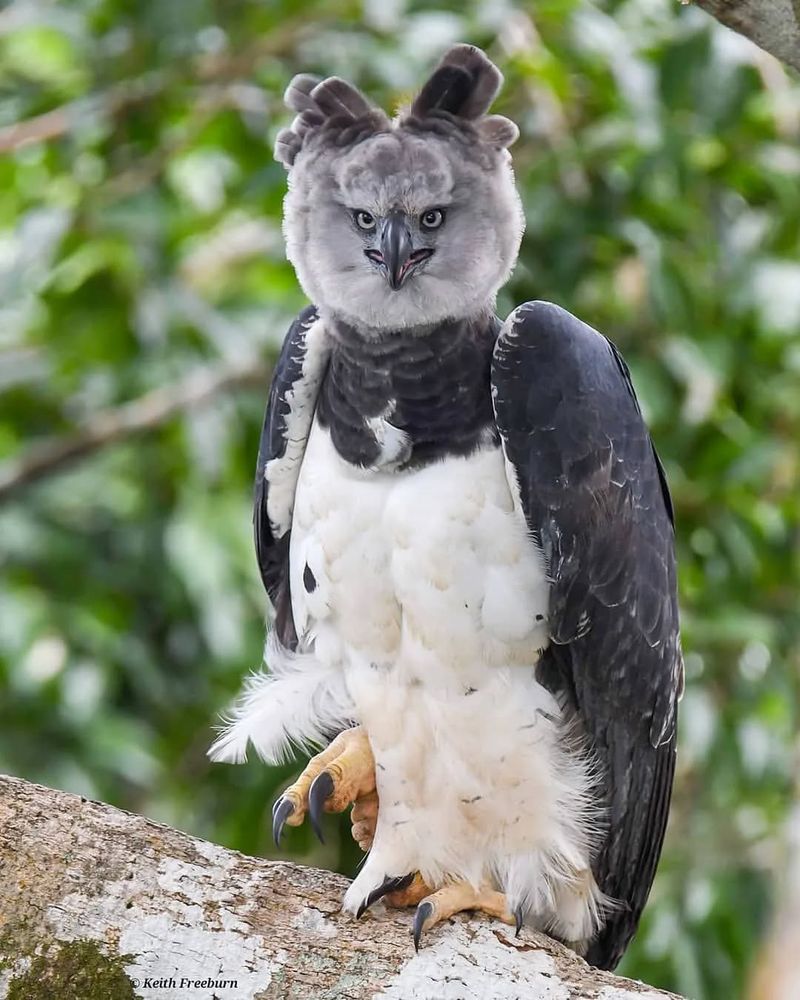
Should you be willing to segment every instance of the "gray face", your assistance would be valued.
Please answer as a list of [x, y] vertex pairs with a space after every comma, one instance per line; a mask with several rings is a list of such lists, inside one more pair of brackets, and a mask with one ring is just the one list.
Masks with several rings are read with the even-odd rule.
[[288, 256], [308, 297], [356, 327], [376, 330], [428, 326], [448, 318], [463, 318], [492, 305], [497, 291], [507, 279], [516, 259], [524, 223], [506, 149], [474, 148], [431, 132], [415, 133], [397, 125], [390, 132], [379, 133], [345, 150], [329, 147], [298, 158], [290, 177], [284, 224]]

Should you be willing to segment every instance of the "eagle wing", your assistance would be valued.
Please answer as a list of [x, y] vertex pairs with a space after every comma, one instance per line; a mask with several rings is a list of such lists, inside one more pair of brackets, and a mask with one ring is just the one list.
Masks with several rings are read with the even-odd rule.
[[500, 331], [493, 358], [492, 388], [498, 431], [529, 529], [543, 551], [551, 584], [549, 618], [550, 643], [538, 664], [540, 680], [566, 700], [579, 719], [600, 766], [607, 825], [593, 867], [598, 886], [618, 903], [586, 956], [593, 965], [613, 969], [634, 933], [653, 880], [665, 832], [674, 770], [676, 705], [682, 686], [683, 671], [679, 632], [672, 506], [664, 474], [643, 419], [625, 363], [609, 340], [556, 305], [533, 301], [516, 309]]
[[254, 496], [254, 536], [259, 569], [275, 615], [274, 627], [281, 644], [288, 650], [296, 649], [297, 639], [292, 613], [289, 565], [289, 547], [295, 494], [299, 473], [314, 415], [319, 391], [328, 364], [328, 349], [323, 327], [315, 307], [310, 305], [302, 311], [289, 328], [274, 370], [260, 440]]

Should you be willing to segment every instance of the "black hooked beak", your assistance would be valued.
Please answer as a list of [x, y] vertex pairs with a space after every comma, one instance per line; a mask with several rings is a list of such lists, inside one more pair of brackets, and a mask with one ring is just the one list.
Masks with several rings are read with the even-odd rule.
[[372, 250], [365, 251], [369, 259], [383, 267], [386, 279], [393, 290], [399, 289], [413, 269], [424, 260], [429, 258], [434, 252], [432, 248], [424, 247], [414, 250], [405, 213], [395, 210], [388, 215], [381, 230], [380, 243], [380, 251]]

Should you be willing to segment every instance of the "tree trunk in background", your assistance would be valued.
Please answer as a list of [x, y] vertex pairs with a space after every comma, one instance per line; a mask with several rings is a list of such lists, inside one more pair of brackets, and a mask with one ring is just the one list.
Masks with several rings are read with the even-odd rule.
[[384, 910], [380, 904], [358, 922], [340, 913], [340, 901], [347, 883], [340, 875], [241, 855], [121, 810], [13, 778], [0, 776], [0, 997], [9, 1000], [70, 1000], [148, 998], [155, 1000], [320, 1000], [360, 1000], [378, 995], [399, 1000], [526, 1000], [561, 997], [613, 1000], [666, 1000], [672, 995], [592, 969], [561, 945], [526, 930], [517, 940], [504, 924], [465, 916], [431, 932], [416, 957], [410, 939], [410, 913]]
[[749, 38], [761, 47], [796, 70], [800, 70], [800, 0], [696, 0], [697, 4], [711, 14], [722, 23]]

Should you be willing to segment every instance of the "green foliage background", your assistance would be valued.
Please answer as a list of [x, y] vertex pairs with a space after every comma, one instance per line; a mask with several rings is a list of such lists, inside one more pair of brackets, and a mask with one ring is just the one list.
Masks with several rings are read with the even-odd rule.
[[[12, 773], [112, 802], [238, 849], [270, 855], [268, 809], [294, 768], [210, 766], [204, 756], [217, 715], [261, 656], [265, 605], [250, 542], [250, 493], [270, 361], [303, 297], [283, 253], [279, 216], [286, 175], [270, 156], [273, 136], [287, 118], [280, 96], [292, 73], [305, 70], [351, 78], [389, 107], [405, 99], [448, 42], [465, 39], [486, 46], [508, 80], [497, 109], [518, 121], [523, 136], [513, 152], [529, 224], [520, 263], [499, 311], [532, 297], [553, 298], [614, 338], [627, 357], [672, 484], [677, 511], [688, 688], [682, 707], [680, 766], [667, 848], [642, 928], [623, 971], [702, 1000], [739, 996], [772, 905], [770, 872], [790, 796], [800, 654], [798, 441], [800, 421], [800, 86], [779, 65], [696, 10], [663, 0], [425, 3], [409, 0], [226, 1], [20, 0], [0, 10], [0, 382], [0, 479], [19, 475], [19, 459], [43, 438], [62, 438], [142, 395], [147, 430], [121, 438], [4, 495], [0, 513], [0, 767]], [[316, 845], [305, 830], [289, 833], [288, 850], [304, 862], [352, 871], [356, 858], [343, 824], [330, 820], [328, 846]], [[179, 399], [198, 372], [223, 383], [207, 402], [159, 420], [153, 398]]]

